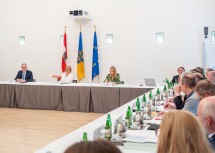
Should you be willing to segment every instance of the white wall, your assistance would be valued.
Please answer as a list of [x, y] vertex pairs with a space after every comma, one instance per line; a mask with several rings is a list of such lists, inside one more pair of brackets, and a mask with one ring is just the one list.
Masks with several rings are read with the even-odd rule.
[[[189, 70], [197, 66], [202, 66], [202, 57], [201, 53], [202, 49], [203, 31], [203, 26], [209, 26], [209, 32], [215, 29], [215, 0], [160, 0], [162, 1], [152, 0], [148, 1], [144, 0], [110, 0], [106, 1], [102, 0], [22, 0], [18, 1], [10, 0], [0, 0], [0, 80], [4, 80], [13, 79], [20, 68], [20, 64], [24, 62], [28, 63], [28, 68], [32, 70], [37, 81], [51, 81], [51, 74], [61, 74], [61, 58], [63, 50], [63, 45], [60, 45], [60, 36], [64, 31], [64, 26], [67, 26], [69, 60], [76, 77], [76, 66], [78, 45], [79, 27], [82, 23], [83, 44], [85, 60], [86, 78], [82, 82], [91, 82], [91, 73], [92, 51], [94, 24], [97, 28], [100, 66], [100, 81], [104, 79], [109, 70], [110, 66], [115, 65], [121, 75], [121, 79], [128, 83], [141, 83], [145, 77], [153, 77], [160, 81], [167, 77], [171, 78], [176, 72], [177, 67], [182, 66]], [[68, 11], [78, 9], [87, 10], [92, 17], [92, 21], [79, 23], [68, 18]], [[155, 43], [155, 32], [164, 32], [165, 36], [165, 43], [161, 45]], [[114, 35], [113, 44], [106, 44], [105, 39], [107, 32]], [[26, 45], [19, 45], [18, 36], [26, 35]]]

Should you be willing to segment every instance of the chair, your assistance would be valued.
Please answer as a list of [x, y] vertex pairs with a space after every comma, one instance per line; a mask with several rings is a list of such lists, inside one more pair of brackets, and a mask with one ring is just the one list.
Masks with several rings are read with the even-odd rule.
[[124, 84], [124, 81], [120, 81], [119, 84]]
[[77, 80], [72, 80], [72, 83], [77, 83]]

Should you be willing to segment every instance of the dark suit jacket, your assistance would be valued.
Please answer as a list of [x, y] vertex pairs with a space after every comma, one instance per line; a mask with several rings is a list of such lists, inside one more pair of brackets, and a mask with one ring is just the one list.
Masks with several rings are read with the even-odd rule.
[[181, 96], [178, 96], [174, 98], [174, 102], [176, 106], [176, 109], [183, 109], [186, 99], [187, 101], [187, 97], [185, 94], [184, 101], [182, 101]]
[[[26, 73], [25, 78], [26, 82], [33, 82], [33, 73], [31, 71], [27, 70]], [[15, 80], [18, 79], [22, 79], [22, 73], [24, 73], [20, 70], [19, 72], [18, 70], [17, 77], [16, 75]]]
[[213, 148], [214, 152], [215, 150], [215, 133], [209, 140], [210, 143], [212, 148]]
[[176, 76], [173, 76], [172, 81], [173, 85], [176, 81], [177, 84], [178, 82], [179, 75], [175, 75]]

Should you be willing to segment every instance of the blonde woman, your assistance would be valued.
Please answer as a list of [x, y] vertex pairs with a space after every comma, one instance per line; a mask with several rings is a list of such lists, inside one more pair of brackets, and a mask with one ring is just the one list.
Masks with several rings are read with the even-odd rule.
[[73, 79], [72, 69], [71, 66], [66, 66], [65, 69], [64, 74], [63, 72], [61, 76], [55, 75], [52, 76], [52, 77], [57, 79], [57, 81], [59, 81], [63, 83], [71, 83]]
[[110, 73], [107, 75], [105, 80], [104, 81], [104, 82], [109, 83], [113, 82], [118, 83], [120, 82], [120, 75], [118, 74], [115, 66], [111, 66], [110, 69]]
[[157, 153], [212, 153], [212, 152], [202, 128], [196, 116], [187, 111], [171, 111], [163, 115], [164, 116], [162, 122], [160, 126], [160, 131], [158, 137], [158, 146]]

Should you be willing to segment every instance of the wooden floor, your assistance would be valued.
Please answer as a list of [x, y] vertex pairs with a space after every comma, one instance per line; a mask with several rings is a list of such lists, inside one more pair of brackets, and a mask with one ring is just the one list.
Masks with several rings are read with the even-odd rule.
[[0, 108], [0, 153], [31, 153], [35, 151], [53, 141], [69, 133], [87, 123], [103, 115], [101, 114], [89, 113], [67, 112], [58, 111], [40, 110], [15, 109]]

